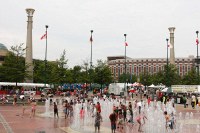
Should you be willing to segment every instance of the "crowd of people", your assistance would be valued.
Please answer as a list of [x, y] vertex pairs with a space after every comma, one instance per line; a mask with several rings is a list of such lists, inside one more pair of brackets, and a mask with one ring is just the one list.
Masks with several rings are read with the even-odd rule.
[[[137, 125], [138, 127], [138, 132], [143, 132], [142, 128], [148, 118], [145, 111], [144, 112], [144, 108], [148, 108], [153, 102], [153, 105], [156, 109], [157, 101], [161, 101], [162, 105], [163, 105], [163, 114], [165, 117], [166, 125], [166, 129], [168, 128], [173, 129], [176, 123], [175, 119], [175, 115], [174, 113], [168, 114], [170, 113], [165, 110], [164, 109], [165, 105], [169, 102], [171, 102], [174, 108], [175, 100], [176, 99], [172, 96], [161, 94], [158, 92], [155, 93], [156, 97], [151, 96], [151, 95], [146, 92], [139, 93], [133, 94], [136, 96], [131, 95], [128, 99], [114, 96], [114, 95], [107, 96], [103, 96], [99, 94], [94, 96], [88, 97], [88, 94], [86, 93], [81, 92], [77, 91], [74, 95], [69, 95], [70, 99], [71, 100], [64, 100], [62, 104], [64, 116], [66, 120], [67, 119], [69, 118], [70, 122], [73, 122], [74, 112], [74, 108], [76, 104], [78, 104], [82, 105], [87, 102], [87, 106], [81, 106], [79, 113], [80, 117], [80, 119], [84, 119], [85, 117], [85, 107], [90, 113], [92, 118], [93, 117], [94, 118], [94, 122], [95, 132], [100, 132], [101, 121], [102, 122], [103, 121], [101, 105], [100, 102], [96, 102], [95, 103], [94, 98], [101, 99], [120, 99], [116, 101], [120, 104], [113, 104], [112, 111], [113, 112], [109, 114], [110, 125], [112, 133], [116, 133], [116, 130], [121, 131], [125, 130], [125, 126], [128, 126], [137, 128], [133, 126]], [[24, 117], [24, 115], [27, 109], [30, 108], [30, 118], [34, 117], [36, 112], [36, 105], [37, 105], [33, 95], [31, 95], [28, 99], [28, 101], [23, 103], [22, 106], [22, 117]], [[192, 107], [195, 108], [195, 106], [199, 104], [198, 98], [193, 95], [184, 95], [183, 100], [184, 98], [184, 106], [185, 108], [189, 106], [191, 104]], [[55, 118], [59, 118], [58, 109], [58, 102], [54, 101], [53, 102], [52, 106], [53, 104], [54, 116]], [[13, 94], [13, 105], [16, 106], [17, 100], [17, 96]], [[6, 101], [6, 97], [4, 97], [2, 103], [3, 105]]]
[[[145, 123], [145, 120], [149, 120], [148, 119], [144, 110], [144, 108], [148, 108], [152, 102], [156, 109], [157, 102], [158, 100], [162, 100], [161, 101], [163, 105], [163, 111], [165, 106], [168, 102], [170, 102], [174, 105], [174, 98], [163, 95], [162, 99], [151, 99], [149, 95], [143, 95], [141, 99], [139, 98], [141, 97], [137, 96], [133, 99], [120, 98], [118, 97], [112, 96], [106, 98], [115, 99], [119, 98], [119, 103], [120, 104], [113, 104], [112, 113], [109, 115], [110, 125], [112, 132], [113, 133], [117, 132], [116, 131], [116, 130], [120, 131], [120, 132], [124, 130], [125, 126], [129, 126], [133, 127], [134, 125], [138, 125], [138, 132], [143, 132], [142, 127]], [[94, 97], [91, 98], [90, 99], [86, 98], [80, 94], [75, 97], [69, 102], [66, 100], [64, 105], [65, 109], [65, 118], [69, 117], [70, 112], [73, 112], [74, 105], [77, 104], [82, 104], [81, 108], [80, 109], [80, 119], [84, 119], [85, 111], [85, 106], [82, 105], [87, 101], [87, 105], [86, 107], [89, 112], [90, 112], [92, 117], [95, 117], [94, 121], [95, 131], [95, 132], [99, 132], [101, 123], [103, 121], [102, 116], [102, 112], [100, 103], [98, 102], [97, 101], [95, 105]], [[172, 114], [167, 114], [167, 110], [163, 113], [165, 116], [166, 126], [166, 130], [169, 126], [171, 130], [173, 128], [175, 124], [174, 115]], [[95, 98], [103, 99], [106, 97], [99, 95], [98, 94]], [[74, 115], [70, 115], [71, 118]]]

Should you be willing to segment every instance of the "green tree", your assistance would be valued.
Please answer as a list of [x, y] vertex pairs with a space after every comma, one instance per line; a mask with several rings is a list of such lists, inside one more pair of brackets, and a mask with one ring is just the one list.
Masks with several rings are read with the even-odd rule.
[[61, 55], [60, 59], [56, 61], [57, 63], [57, 70], [56, 68], [55, 73], [57, 80], [57, 82], [62, 85], [64, 82], [65, 84], [67, 80], [66, 77], [67, 64], [68, 60], [66, 58], [66, 52], [65, 49]]
[[143, 85], [148, 86], [152, 84], [153, 83], [155, 83], [154, 78], [155, 80], [154, 75], [151, 75], [147, 73], [142, 73], [140, 76], [140, 81]]
[[[54, 62], [47, 62], [46, 77], [46, 82], [48, 83], [59, 84], [59, 85], [67, 82], [67, 62], [68, 60], [66, 58], [66, 51], [64, 50], [59, 59]], [[43, 83], [45, 80], [45, 62], [41, 60], [34, 60], [34, 82], [38, 82]]]
[[198, 78], [197, 73], [195, 69], [196, 68], [192, 68], [188, 73], [187, 75], [183, 76], [182, 83], [185, 85], [197, 85], [198, 81]]
[[12, 46], [10, 52], [9, 50], [8, 54], [5, 58], [4, 62], [1, 67], [0, 70], [1, 70], [0, 74], [3, 80], [9, 82], [16, 82], [16, 87], [18, 82], [23, 82], [25, 78], [31, 77], [30, 76], [26, 70], [28, 66], [29, 65], [25, 64], [25, 60], [23, 56], [25, 51], [25, 48], [23, 48], [23, 44], [19, 44], [21, 45]]
[[56, 62], [48, 62], [47, 60], [46, 78], [45, 75], [45, 65], [44, 61], [38, 60], [34, 60], [34, 72], [33, 76], [34, 78], [34, 82], [43, 83], [46, 81], [46, 83], [51, 83], [58, 84], [59, 80], [58, 82], [57, 70], [58, 66]]
[[120, 75], [118, 81], [119, 83], [123, 83], [129, 75], [124, 73]]
[[[111, 72], [109, 67], [106, 62], [104, 62], [101, 60], [97, 60], [97, 66], [95, 68], [95, 77], [94, 79], [95, 83], [102, 84], [100, 85], [107, 84], [108, 84], [112, 82], [113, 80]], [[101, 87], [102, 89], [102, 86]]]
[[89, 81], [88, 68], [89, 67], [88, 64], [90, 64], [86, 61], [83, 61], [83, 65], [81, 67], [82, 69], [81, 74], [82, 72], [81, 77], [82, 84], [83, 83], [87, 83], [85, 84], [89, 83]]
[[119, 81], [117, 82], [121, 83], [125, 83], [123, 82], [125, 81], [129, 83], [133, 83], [137, 81], [137, 76], [132, 74], [132, 75], [128, 73], [128, 74], [123, 73], [123, 75], [122, 73], [119, 77]]
[[72, 70], [71, 68], [72, 77], [73, 83], [81, 83], [81, 66], [77, 66], [79, 65], [75, 66], [74, 66]]
[[[166, 81], [167, 81], [167, 85], [166, 83], [167, 86], [176, 85], [180, 84], [181, 78], [178, 73], [178, 71], [175, 65], [170, 64], [168, 68], [169, 69], [168, 72], [168, 77]], [[165, 72], [166, 74], [166, 70], [165, 68]]]
[[151, 79], [152, 82], [151, 85], [152, 83], [156, 85], [163, 83], [162, 84], [166, 83], [166, 76], [164, 71], [161, 71], [155, 74], [151, 75], [151, 77], [152, 81]]
[[44, 72], [45, 66], [44, 61], [40, 60], [34, 60], [33, 62], [34, 66], [33, 79], [34, 82], [37, 83], [44, 83], [45, 77], [44, 76]]
[[66, 70], [66, 74], [65, 72], [66, 78], [65, 76], [66, 80], [65, 78], [66, 82], [64, 83], [68, 83], [72, 84], [73, 82], [73, 78], [72, 71], [70, 69]]

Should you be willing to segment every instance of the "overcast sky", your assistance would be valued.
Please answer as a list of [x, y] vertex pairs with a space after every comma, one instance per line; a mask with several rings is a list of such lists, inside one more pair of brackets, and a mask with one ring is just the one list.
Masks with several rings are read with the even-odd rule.
[[44, 60], [45, 52], [45, 40], [40, 40], [40, 38], [45, 32], [45, 25], [49, 25], [48, 32], [48, 49], [47, 60], [54, 60], [59, 59], [64, 49], [66, 50], [66, 56], [68, 60], [68, 66], [72, 67], [75, 65], [82, 65], [83, 61], [90, 60], [90, 44], [89, 40], [90, 36], [90, 30], [94, 30], [93, 37], [93, 63], [95, 64], [97, 59], [106, 60], [108, 56], [124, 55], [124, 33], [127, 33], [127, 41], [129, 45], [127, 48], [127, 56], [134, 58], [166, 57], [166, 40], [169, 36], [168, 27], [176, 27], [175, 34], [175, 57], [187, 57], [190, 55], [196, 55], [196, 46], [195, 42], [196, 36], [196, 30], [200, 30], [200, 0], [1, 0], [0, 17], [0, 42], [6, 45], [9, 50], [11, 46], [26, 42], [27, 24], [27, 15], [25, 9], [27, 8], [31, 8], [35, 9], [33, 20], [33, 58]]

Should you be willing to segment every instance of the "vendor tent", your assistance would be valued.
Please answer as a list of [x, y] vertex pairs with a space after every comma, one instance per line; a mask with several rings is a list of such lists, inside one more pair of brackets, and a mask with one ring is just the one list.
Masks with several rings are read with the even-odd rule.
[[162, 92], [167, 92], [168, 90], [167, 86], [166, 88], [163, 89]]
[[153, 88], [156, 86], [153, 84], [147, 87]]

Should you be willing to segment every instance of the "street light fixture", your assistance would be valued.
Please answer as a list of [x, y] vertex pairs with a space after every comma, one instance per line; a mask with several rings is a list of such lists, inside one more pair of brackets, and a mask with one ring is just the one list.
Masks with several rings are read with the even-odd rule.
[[90, 43], [91, 41], [91, 56], [90, 65], [90, 69], [92, 69], [92, 46], [93, 40], [92, 33], [93, 35], [93, 30], [89, 31], [91, 32]]
[[169, 44], [168, 43], [169, 39], [168, 38], [166, 39], [167, 45], [167, 61], [166, 74], [166, 86], [168, 86], [168, 64], [169, 66], [168, 59], [168, 52]]
[[126, 85], [126, 81], [127, 83], [126, 79], [127, 81], [126, 77], [127, 79], [126, 74], [126, 45], [127, 47], [126, 38], [127, 34], [124, 34], [125, 40], [124, 39], [125, 45], [124, 43], [125, 47], [125, 55], [124, 60], [125, 58], [125, 64], [124, 62], [125, 66], [125, 76], [124, 87], [124, 91], [127, 92], [126, 88], [127, 90]]
[[198, 51], [198, 42], [199, 44], [198, 39], [198, 35], [199, 31], [196, 31], [197, 39], [196, 41], [197, 45], [197, 73], [198, 83], [199, 85], [199, 64]]
[[[92, 68], [92, 46], [93, 40], [92, 33], [93, 35], [93, 30], [90, 30], [91, 34], [90, 40], [91, 46], [91, 53], [90, 66], [90, 72]], [[91, 72], [90, 75], [90, 90], [92, 90], [91, 83]]]
[[85, 65], [86, 73], [86, 92], [88, 92], [87, 86], [87, 82], [88, 78], [87, 80], [88, 76], [88, 70], [87, 72], [88, 63], [86, 62], [83, 64]]
[[47, 36], [48, 38], [47, 30], [49, 26], [47, 25], [45, 25], [46, 31], [46, 43], [45, 56], [45, 76], [44, 74], [45, 78], [45, 84], [44, 84], [46, 88], [46, 84], [47, 80], [46, 82], [47, 75], [47, 71], [46, 73], [47, 67]]

